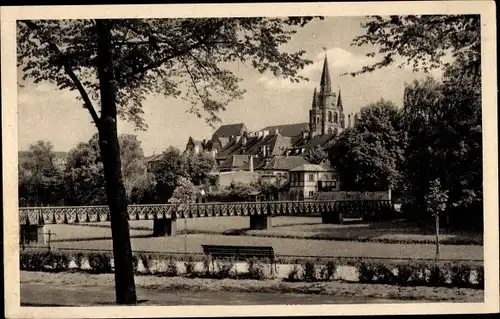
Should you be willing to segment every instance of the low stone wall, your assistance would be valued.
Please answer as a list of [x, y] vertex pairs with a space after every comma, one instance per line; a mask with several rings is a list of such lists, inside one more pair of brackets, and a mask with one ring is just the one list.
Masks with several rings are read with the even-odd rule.
[[[300, 273], [304, 271], [302, 264], [277, 264], [273, 265], [267, 264], [263, 264], [264, 272], [265, 277], [269, 279], [287, 279], [289, 274], [294, 268]], [[341, 280], [351, 282], [359, 282], [359, 273], [357, 267], [349, 265], [338, 265], [333, 276], [332, 280]], [[153, 275], [157, 273], [165, 273], [169, 265], [169, 261], [152, 259], [148, 270], [139, 258], [137, 268], [137, 272], [141, 274], [149, 274]], [[248, 264], [245, 262], [235, 262], [231, 271], [241, 274], [248, 272]], [[68, 268], [73, 269], [91, 270], [88, 259], [84, 258], [81, 267], [78, 267], [74, 260], [71, 260]], [[186, 274], [186, 267], [185, 262], [173, 261], [176, 266], [178, 275]], [[194, 262], [194, 272], [202, 273], [205, 269], [203, 262]], [[478, 282], [476, 270], [471, 270], [469, 281], [473, 284]], [[209, 272], [217, 271], [217, 261], [209, 264]], [[395, 267], [392, 272], [396, 275], [399, 273]], [[319, 279], [319, 267], [316, 268], [317, 276]], [[110, 260], [113, 267], [114, 267], [113, 259]], [[451, 282], [451, 279], [446, 282]]]

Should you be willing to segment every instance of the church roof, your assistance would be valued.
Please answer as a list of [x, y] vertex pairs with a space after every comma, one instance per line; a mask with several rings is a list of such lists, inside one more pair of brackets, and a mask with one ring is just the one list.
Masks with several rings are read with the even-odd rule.
[[223, 137], [227, 138], [233, 136], [237, 136], [242, 134], [242, 131], [246, 131], [246, 127], [244, 123], [236, 123], [238, 124], [234, 124], [224, 125], [220, 126], [213, 135], [219, 137]]
[[271, 126], [265, 127], [262, 131], [268, 130], [273, 135], [276, 130], [283, 136], [291, 137], [299, 135], [303, 132], [309, 130], [309, 123], [293, 123], [295, 124], [290, 124]]

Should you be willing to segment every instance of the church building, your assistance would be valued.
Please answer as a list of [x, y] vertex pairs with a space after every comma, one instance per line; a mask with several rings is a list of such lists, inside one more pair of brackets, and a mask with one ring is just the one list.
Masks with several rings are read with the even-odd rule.
[[310, 133], [312, 136], [328, 134], [338, 135], [345, 127], [345, 117], [344, 115], [340, 88], [336, 87], [332, 87], [331, 77], [330, 77], [327, 57], [325, 57], [320, 83], [320, 89], [318, 93], [315, 87], [312, 100], [312, 108], [309, 113], [309, 119]]

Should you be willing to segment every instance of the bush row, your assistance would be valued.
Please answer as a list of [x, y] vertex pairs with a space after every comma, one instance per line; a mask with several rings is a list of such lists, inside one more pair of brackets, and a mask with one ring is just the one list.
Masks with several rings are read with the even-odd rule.
[[[248, 271], [238, 274], [234, 266], [236, 261], [231, 259], [219, 260], [213, 260], [207, 256], [195, 256], [191, 255], [181, 256], [163, 256], [159, 257], [148, 254], [139, 254], [133, 256], [133, 263], [135, 275], [148, 274], [154, 274], [160, 276], [177, 276], [181, 274], [178, 268], [178, 262], [183, 262], [185, 270], [182, 274], [189, 277], [220, 278], [232, 278], [265, 279], [267, 276], [265, 272], [264, 265], [265, 261], [254, 259], [250, 259], [246, 261]], [[37, 251], [23, 251], [20, 255], [20, 270], [59, 272], [73, 270], [87, 271], [95, 274], [112, 273], [114, 269], [113, 255], [109, 252], [69, 253], [58, 251], [43, 252]], [[196, 264], [201, 261], [203, 265], [202, 269], [196, 269]], [[159, 267], [158, 261], [163, 262], [163, 267]]]
[[[484, 269], [482, 265], [473, 265], [466, 263], [408, 262], [395, 262], [369, 261], [353, 258], [342, 258], [327, 260], [319, 259], [287, 260], [278, 261], [293, 265], [285, 280], [295, 282], [303, 281], [308, 282], [327, 281], [334, 280], [338, 267], [347, 265], [354, 266], [358, 273], [358, 279], [360, 283], [399, 285], [404, 286], [446, 286], [453, 287], [484, 288]], [[214, 278], [255, 279], [259, 280], [268, 278], [271, 273], [265, 269], [269, 262], [256, 259], [246, 260], [247, 267], [246, 271], [238, 273], [235, 260], [228, 259], [220, 260], [213, 260], [207, 256], [200, 255], [172, 256], [156, 256], [149, 254], [139, 254], [133, 256], [134, 271], [138, 275], [145, 274], [163, 276], [178, 276], [182, 273], [178, 268], [180, 261], [184, 267], [182, 275], [188, 277]], [[112, 273], [114, 269], [112, 254], [107, 252], [69, 253], [58, 251], [47, 252], [31, 251], [23, 251], [20, 255], [20, 270], [37, 271], [49, 271], [56, 272], [72, 270], [87, 271], [93, 273]], [[196, 267], [198, 262], [202, 262], [202, 267]]]
[[465, 288], [484, 288], [484, 267], [480, 265], [473, 266], [467, 263], [462, 262], [458, 263], [415, 262], [403, 263], [371, 262], [363, 261], [357, 265], [358, 276], [360, 283], [381, 284], [395, 284], [403, 286], [437, 286], [441, 287], [445, 286]]

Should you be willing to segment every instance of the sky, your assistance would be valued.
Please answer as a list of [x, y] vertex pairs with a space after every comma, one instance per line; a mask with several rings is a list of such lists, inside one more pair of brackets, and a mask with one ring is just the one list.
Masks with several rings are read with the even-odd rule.
[[[410, 68], [393, 66], [355, 77], [339, 75], [345, 72], [358, 70], [363, 66], [377, 61], [378, 55], [372, 58], [366, 57], [366, 53], [373, 51], [373, 47], [364, 47], [351, 46], [353, 38], [364, 33], [360, 23], [364, 21], [364, 17], [329, 17], [324, 20], [315, 20], [299, 30], [283, 49], [287, 51], [306, 50], [306, 58], [315, 61], [300, 72], [310, 80], [296, 84], [276, 77], [271, 74], [261, 74], [250, 67], [235, 62], [231, 68], [242, 80], [241, 87], [247, 91], [243, 98], [230, 104], [225, 111], [219, 114], [222, 121], [212, 128], [194, 115], [187, 112], [190, 105], [183, 100], [161, 96], [149, 96], [143, 104], [144, 118], [148, 126], [147, 131], [135, 131], [133, 124], [118, 121], [118, 133], [136, 134], [139, 140], [146, 156], [160, 153], [171, 145], [183, 150], [190, 136], [196, 139], [209, 139], [219, 125], [237, 123], [244, 123], [251, 132], [272, 125], [308, 122], [308, 112], [311, 107], [313, 90], [319, 84], [325, 53], [328, 57], [332, 86], [341, 88], [345, 114], [358, 111], [362, 107], [381, 99], [390, 100], [400, 107], [402, 106], [404, 88], [405, 84], [424, 77], [424, 74], [414, 73]], [[52, 142], [55, 151], [68, 151], [79, 143], [88, 141], [96, 131], [89, 114], [76, 99], [77, 93], [66, 90], [60, 91], [53, 85], [44, 82], [36, 84], [24, 82], [22, 87], [18, 87], [18, 127], [19, 149], [26, 150], [38, 140], [48, 140]], [[439, 77], [441, 72], [437, 71], [434, 76]]]

